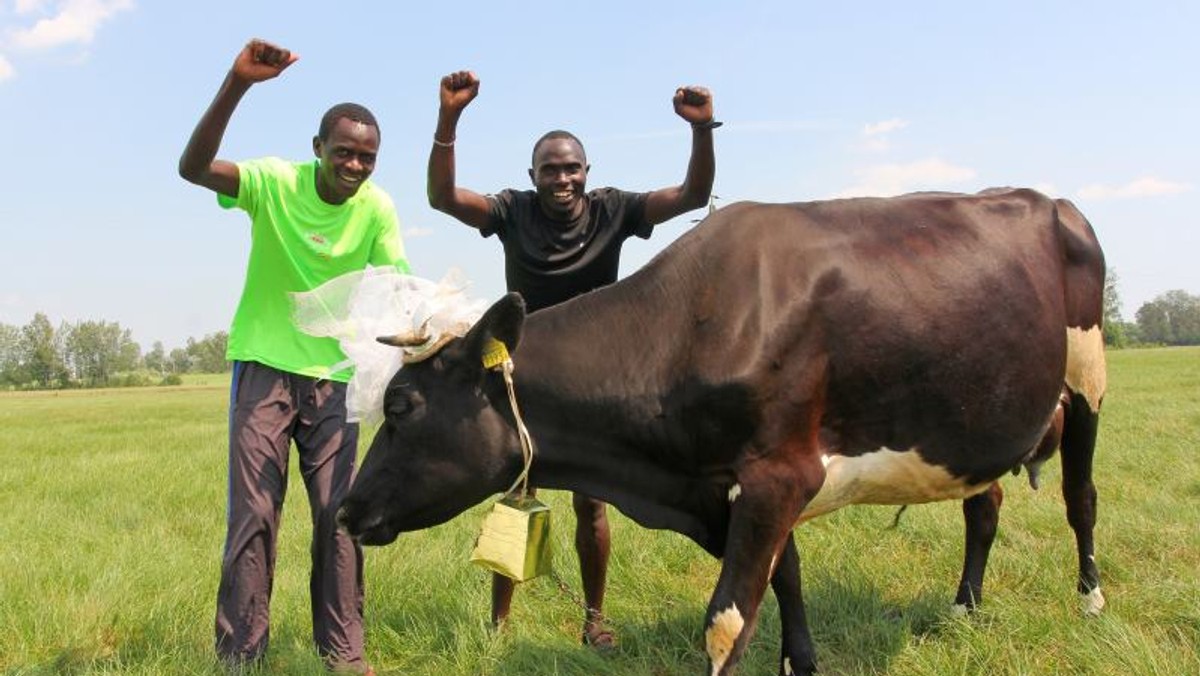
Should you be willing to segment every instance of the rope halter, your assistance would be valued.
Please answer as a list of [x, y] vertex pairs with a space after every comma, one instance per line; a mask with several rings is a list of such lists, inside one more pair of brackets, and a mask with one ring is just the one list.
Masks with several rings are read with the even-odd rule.
[[482, 361], [485, 368], [493, 370], [498, 368], [502, 371], [515, 420], [523, 455], [524, 467], [505, 495], [512, 495], [520, 485], [519, 498], [525, 499], [528, 489], [528, 479], [535, 450], [533, 441], [523, 420], [516, 398], [513, 379], [514, 365], [505, 344], [494, 338], [489, 338], [484, 348]]

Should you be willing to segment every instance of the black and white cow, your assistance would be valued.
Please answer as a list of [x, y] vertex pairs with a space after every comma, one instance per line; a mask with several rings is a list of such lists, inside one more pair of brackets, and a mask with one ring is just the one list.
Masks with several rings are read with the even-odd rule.
[[430, 359], [402, 368], [386, 390], [385, 421], [339, 514], [341, 523], [365, 544], [391, 543], [398, 533], [440, 524], [510, 485], [522, 467], [522, 450], [502, 375], [480, 363], [489, 339], [502, 341], [513, 355], [519, 408], [538, 447], [530, 478], [534, 485], [579, 492], [610, 502], [641, 525], [682, 532], [724, 562], [704, 620], [712, 675], [730, 674], [752, 632], [768, 582], [778, 598], [783, 628], [780, 674], [811, 673], [816, 664], [804, 613], [793, 527], [849, 504], [904, 504], [963, 499], [968, 549], [956, 603], [969, 607], [977, 603], [1000, 504], [999, 476], [1045, 458], [1061, 438], [1065, 503], [1079, 550], [1078, 588], [1093, 613], [1103, 604], [1093, 552], [1096, 494], [1091, 476], [1094, 442], [1106, 378], [1101, 330], [1105, 262], [1091, 226], [1072, 204], [1028, 190], [992, 190], [976, 195], [933, 193], [792, 204], [734, 204], [711, 215], [628, 279], [527, 317], [519, 296], [505, 296], [462, 338], [452, 340]]

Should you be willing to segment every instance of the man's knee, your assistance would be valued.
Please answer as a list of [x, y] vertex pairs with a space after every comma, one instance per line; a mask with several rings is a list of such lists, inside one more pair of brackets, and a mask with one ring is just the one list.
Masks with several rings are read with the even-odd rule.
[[575, 492], [573, 495], [573, 507], [578, 520], [581, 522], [602, 522], [606, 521], [606, 503]]

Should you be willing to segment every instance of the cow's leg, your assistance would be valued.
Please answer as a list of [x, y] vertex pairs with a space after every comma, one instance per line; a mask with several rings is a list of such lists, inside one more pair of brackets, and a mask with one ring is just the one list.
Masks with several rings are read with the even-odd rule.
[[1075, 534], [1079, 561], [1078, 591], [1082, 596], [1084, 614], [1098, 615], [1106, 603], [1101, 591], [1098, 570], [1095, 562], [1093, 532], [1096, 520], [1097, 494], [1092, 478], [1094, 450], [1098, 421], [1098, 412], [1092, 410], [1084, 397], [1076, 394], [1067, 410], [1061, 453], [1063, 469], [1062, 486], [1068, 521]]
[[[815, 460], [804, 466], [765, 462], [755, 463], [739, 471], [739, 482], [730, 493], [731, 507], [729, 532], [720, 576], [706, 613], [705, 630], [705, 647], [710, 659], [712, 676], [725, 676], [731, 674], [754, 630], [763, 594], [788, 543], [794, 543], [789, 537], [804, 505], [818, 491], [824, 476], [823, 467]], [[790, 566], [795, 572], [795, 598], [800, 599], [798, 564], [794, 560]]]
[[962, 507], [965, 524], [965, 547], [963, 569], [955, 601], [954, 610], [956, 614], [964, 614], [973, 610], [980, 601], [983, 578], [990, 550], [997, 530], [999, 513], [1003, 498], [1003, 493], [999, 482], [995, 482], [985, 491], [963, 501]]
[[774, 559], [781, 548], [788, 531], [773, 523], [746, 524], [735, 516], [718, 583], [707, 609], [705, 623], [705, 648], [710, 660], [711, 676], [725, 676], [731, 674], [753, 632]]
[[816, 670], [815, 653], [806, 619], [801, 590], [800, 565], [793, 534], [789, 533], [778, 559], [775, 570], [771, 578], [771, 586], [779, 604], [781, 623], [781, 657], [779, 671], [780, 676], [789, 676], [812, 673]]

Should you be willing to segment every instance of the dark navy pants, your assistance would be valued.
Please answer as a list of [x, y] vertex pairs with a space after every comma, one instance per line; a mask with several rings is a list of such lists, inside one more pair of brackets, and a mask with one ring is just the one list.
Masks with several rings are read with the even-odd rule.
[[235, 362], [230, 403], [228, 522], [216, 611], [216, 653], [230, 664], [256, 660], [266, 652], [269, 636], [269, 610], [280, 516], [287, 486], [290, 445], [294, 440], [308, 497], [313, 527], [310, 587], [314, 644], [331, 667], [363, 672], [363, 587], [361, 548], [336, 526], [335, 512], [352, 482], [357, 451], [358, 424], [346, 422], [346, 384], [295, 375], [254, 362]]

